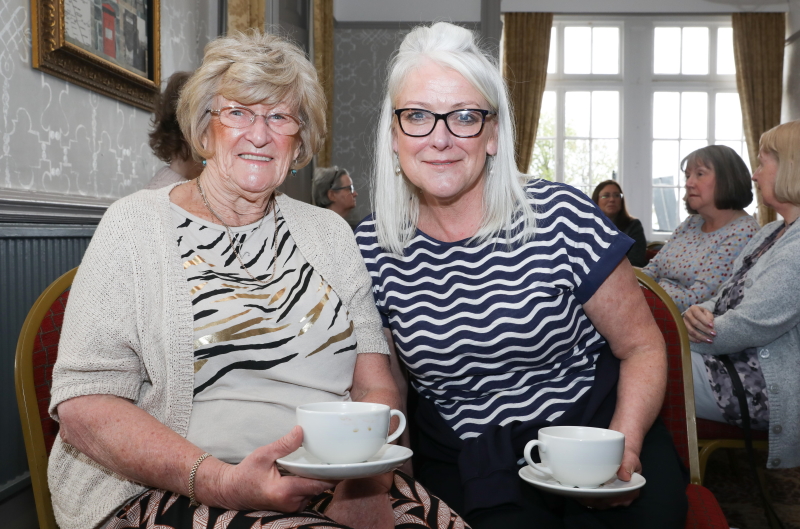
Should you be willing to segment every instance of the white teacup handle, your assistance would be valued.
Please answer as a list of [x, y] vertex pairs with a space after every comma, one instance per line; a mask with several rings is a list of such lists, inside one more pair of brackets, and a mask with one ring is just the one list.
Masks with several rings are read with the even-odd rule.
[[400, 422], [399, 426], [393, 434], [387, 438], [386, 443], [390, 443], [398, 438], [403, 432], [406, 426], [406, 419], [403, 413], [398, 410], [392, 409], [390, 413], [390, 422], [391, 420], [391, 416], [397, 416]]
[[548, 476], [553, 476], [551, 469], [540, 464], [535, 463], [532, 459], [530, 454], [532, 449], [538, 445], [540, 453], [546, 453], [547, 449], [546, 444], [538, 440], [531, 440], [526, 445], [524, 449], [524, 456], [527, 463], [536, 470]]

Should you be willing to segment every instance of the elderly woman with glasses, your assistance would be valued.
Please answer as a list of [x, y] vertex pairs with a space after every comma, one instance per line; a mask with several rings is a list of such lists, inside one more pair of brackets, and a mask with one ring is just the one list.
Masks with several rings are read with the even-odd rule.
[[333, 167], [319, 168], [315, 169], [312, 185], [312, 197], [315, 205], [332, 210], [344, 218], [355, 208], [357, 195], [349, 172], [345, 169], [334, 166]]
[[[657, 419], [666, 387], [666, 348], [625, 256], [632, 242], [614, 226], [584, 194], [568, 186], [518, 173], [515, 163], [513, 125], [505, 84], [495, 64], [477, 47], [472, 31], [446, 23], [414, 29], [407, 35], [391, 65], [379, 123], [375, 166], [374, 213], [356, 229], [357, 240], [373, 281], [373, 290], [387, 336], [408, 372], [417, 401], [414, 477], [464, 515], [472, 528], [587, 527], [683, 527], [687, 507], [685, 476], [666, 427]], [[618, 496], [578, 501], [525, 484], [518, 476], [523, 448], [545, 425], [582, 425], [614, 429], [625, 434], [625, 450], [617, 476], [628, 489]], [[642, 476], [647, 478], [643, 489], [633, 491]]]
[[267, 527], [391, 527], [412, 517], [411, 526], [443, 528], [462, 524], [459, 517], [405, 475], [391, 473], [339, 482], [283, 475], [275, 461], [299, 449], [304, 436], [294, 417], [297, 405], [323, 401], [366, 401], [399, 407], [398, 390], [390, 373], [388, 350], [371, 294], [370, 281], [349, 226], [335, 213], [289, 199], [276, 191], [287, 175], [309, 162], [323, 140], [325, 100], [314, 69], [300, 49], [277, 37], [255, 33], [218, 39], [207, 46], [203, 62], [184, 87], [178, 106], [179, 121], [195, 156], [204, 160], [205, 170], [192, 182], [136, 193], [115, 203], [102, 220], [81, 264], [72, 289], [53, 377], [50, 411], [62, 426], [50, 458], [49, 481], [57, 522], [62, 529], [98, 527]]

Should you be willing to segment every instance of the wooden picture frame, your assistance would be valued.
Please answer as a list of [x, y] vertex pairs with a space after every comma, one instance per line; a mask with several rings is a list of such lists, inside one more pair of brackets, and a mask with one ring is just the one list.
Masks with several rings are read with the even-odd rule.
[[32, 38], [32, 59], [33, 67], [73, 83], [148, 111], [153, 111], [155, 100], [160, 90], [160, 0], [31, 0]]

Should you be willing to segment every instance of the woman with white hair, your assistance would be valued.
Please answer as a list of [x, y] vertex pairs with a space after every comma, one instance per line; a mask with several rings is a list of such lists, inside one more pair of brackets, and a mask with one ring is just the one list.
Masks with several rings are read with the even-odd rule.
[[[665, 426], [656, 419], [664, 396], [666, 377], [665, 346], [625, 256], [632, 242], [609, 221], [586, 196], [567, 185], [535, 179], [515, 170], [514, 133], [506, 87], [497, 69], [475, 43], [472, 32], [445, 22], [412, 30], [393, 59], [379, 123], [375, 159], [374, 213], [357, 228], [357, 239], [373, 281], [373, 290], [388, 338], [407, 369], [419, 399], [416, 414], [415, 477], [460, 512], [474, 528], [559, 527], [683, 527], [687, 506], [685, 494], [686, 478]], [[587, 425], [618, 430], [626, 435], [624, 458], [616, 476], [626, 482], [639, 472], [648, 479], [644, 488], [611, 498], [577, 501], [522, 484], [517, 474], [524, 444], [537, 437], [538, 428], [553, 425]]]

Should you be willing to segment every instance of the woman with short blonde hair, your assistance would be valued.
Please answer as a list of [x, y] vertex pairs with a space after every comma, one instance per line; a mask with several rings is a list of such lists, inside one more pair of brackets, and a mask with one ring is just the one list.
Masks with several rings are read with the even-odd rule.
[[[752, 238], [735, 261], [731, 276], [708, 302], [691, 306], [683, 315], [691, 340], [696, 409], [698, 417], [769, 432], [768, 468], [800, 467], [800, 407], [792, 389], [800, 387], [800, 304], [800, 267], [797, 262], [800, 251], [800, 155], [800, 120], [778, 126], [764, 133], [760, 139], [759, 162], [752, 179], [760, 191], [763, 202], [774, 209], [782, 218], [766, 225]], [[737, 381], [743, 391], [737, 390]]]
[[305, 466], [304, 477], [287, 475], [276, 461], [300, 450], [304, 432], [296, 423], [295, 408], [306, 403], [360, 401], [400, 408], [400, 393], [390, 374], [388, 350], [372, 295], [370, 280], [349, 226], [335, 213], [291, 199], [276, 191], [288, 175], [309, 162], [323, 140], [324, 98], [313, 67], [297, 47], [276, 36], [254, 33], [222, 38], [207, 45], [205, 60], [183, 90], [178, 111], [184, 134], [205, 168], [195, 180], [154, 190], [143, 190], [113, 204], [102, 220], [77, 272], [66, 313], [53, 378], [50, 412], [62, 425], [50, 457], [48, 478], [56, 520], [62, 529], [145, 527], [249, 529], [253, 527], [394, 528], [396, 523], [422, 529], [448, 529], [464, 525], [459, 516], [397, 468], [405, 458], [386, 461], [378, 454], [371, 472], [355, 463], [333, 475], [327, 465]]

